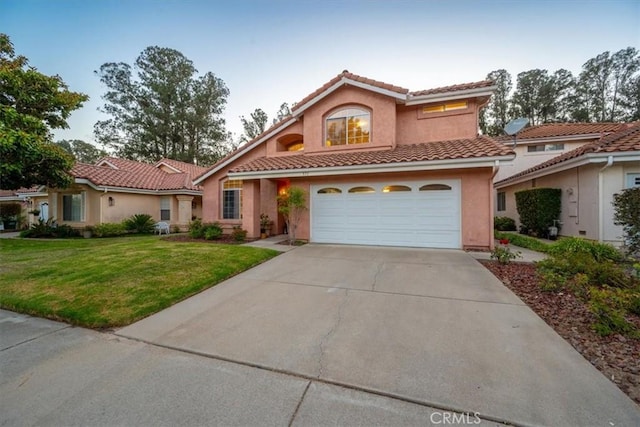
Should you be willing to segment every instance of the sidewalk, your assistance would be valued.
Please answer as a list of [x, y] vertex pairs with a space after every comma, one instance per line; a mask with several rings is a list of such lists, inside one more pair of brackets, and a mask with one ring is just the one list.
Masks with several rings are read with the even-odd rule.
[[[547, 255], [539, 252], [513, 245], [514, 244], [508, 244], [507, 247], [514, 253], [520, 252], [522, 258], [518, 258], [513, 261], [516, 262], [526, 262], [531, 263], [541, 261], [547, 257]], [[468, 251], [469, 254], [476, 259], [481, 260], [489, 260], [492, 252], [482, 252]], [[495, 245], [497, 246], [501, 244], [496, 240]]]
[[245, 243], [242, 245], [255, 247], [272, 249], [281, 252], [287, 252], [297, 247], [298, 246], [293, 246], [286, 243], [289, 237], [285, 234], [273, 236], [267, 238]]

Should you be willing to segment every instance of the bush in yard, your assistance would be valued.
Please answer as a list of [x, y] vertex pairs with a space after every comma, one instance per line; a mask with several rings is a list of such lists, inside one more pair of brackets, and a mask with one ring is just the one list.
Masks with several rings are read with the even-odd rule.
[[67, 225], [57, 225], [53, 219], [50, 219], [46, 221], [39, 219], [37, 223], [32, 224], [31, 228], [24, 230], [19, 235], [24, 238], [60, 238], [79, 237], [80, 235], [79, 231]]
[[566, 237], [549, 246], [549, 252], [551, 255], [561, 257], [580, 253], [590, 255], [597, 261], [601, 261], [608, 260], [616, 262], [623, 261], [624, 258], [620, 251], [611, 245], [576, 237]]
[[154, 232], [155, 228], [155, 222], [151, 215], [145, 214], [136, 214], [131, 217], [123, 221], [126, 230], [131, 231], [135, 233], [142, 234], [150, 234]]
[[620, 333], [630, 335], [634, 337], [640, 337], [640, 335], [635, 325], [627, 320], [626, 317], [631, 305], [632, 296], [629, 292], [620, 289], [607, 287], [600, 288], [592, 287], [589, 292], [589, 310], [596, 316], [597, 320], [593, 327], [596, 332], [601, 335], [606, 336], [612, 333]]
[[513, 260], [517, 258], [521, 258], [522, 256], [520, 252], [512, 252], [509, 247], [501, 245], [497, 245], [493, 250], [490, 257], [492, 259], [496, 259], [500, 264], [507, 265]]
[[231, 235], [234, 241], [239, 242], [243, 242], [246, 240], [247, 230], [242, 229], [240, 226], [235, 226], [234, 225], [233, 230]]
[[191, 238], [198, 239], [204, 238], [204, 228], [201, 219], [197, 218], [196, 218], [189, 223], [188, 231]]
[[124, 223], [104, 223], [93, 226], [93, 235], [100, 238], [103, 237], [114, 237], [121, 236], [127, 233]]
[[506, 233], [495, 231], [494, 235], [496, 239], [500, 240], [504, 239], [509, 240], [510, 243], [516, 246], [533, 250], [544, 253], [547, 253], [551, 245], [540, 240], [535, 238], [518, 234], [512, 233]]
[[640, 254], [640, 187], [636, 187], [623, 190], [622, 192], [614, 195], [613, 205], [615, 210], [614, 215], [614, 223], [623, 227], [625, 235], [625, 241], [629, 254]]
[[534, 232], [538, 236], [548, 236], [548, 228], [554, 225], [554, 220], [559, 219], [561, 210], [561, 196], [562, 192], [560, 189], [546, 188], [535, 188], [528, 190], [520, 191], [515, 193], [517, 210], [520, 217], [520, 221], [523, 227], [530, 232]]
[[203, 227], [203, 232], [205, 240], [216, 240], [220, 239], [223, 233], [223, 230], [219, 223], [215, 222], [216, 223], [204, 224]]
[[499, 217], [499, 216], [494, 218], [494, 229], [500, 231], [513, 231], [517, 230], [515, 220], [511, 218], [507, 217]]

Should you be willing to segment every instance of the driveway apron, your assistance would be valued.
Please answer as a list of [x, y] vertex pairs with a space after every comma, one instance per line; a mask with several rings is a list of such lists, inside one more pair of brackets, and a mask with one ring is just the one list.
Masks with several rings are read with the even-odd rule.
[[479, 263], [463, 251], [323, 245], [311, 244], [291, 251], [159, 313], [118, 331], [118, 335], [156, 344], [293, 374], [331, 384], [336, 384], [459, 412], [476, 412], [487, 418], [525, 425], [640, 425], [640, 412], [637, 405], [601, 374]]

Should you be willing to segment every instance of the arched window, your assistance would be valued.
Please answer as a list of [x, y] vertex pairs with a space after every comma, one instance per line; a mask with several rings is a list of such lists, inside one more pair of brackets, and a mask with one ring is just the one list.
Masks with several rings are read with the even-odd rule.
[[383, 193], [396, 192], [402, 192], [411, 191], [411, 188], [407, 186], [403, 185], [388, 185], [383, 188]]
[[318, 194], [338, 194], [342, 193], [342, 190], [332, 187], [326, 187], [328, 188], [323, 188], [317, 191]]
[[424, 185], [420, 187], [419, 191], [444, 191], [453, 189], [449, 186], [444, 184], [427, 184], [429, 185]]
[[343, 108], [334, 112], [327, 117], [325, 123], [325, 146], [330, 146], [354, 144], [366, 143], [370, 143], [371, 116], [370, 112], [361, 108], [351, 107]]
[[348, 192], [351, 193], [374, 193], [375, 191], [375, 189], [371, 187], [365, 186], [356, 186], [358, 187], [354, 187], [350, 188]]

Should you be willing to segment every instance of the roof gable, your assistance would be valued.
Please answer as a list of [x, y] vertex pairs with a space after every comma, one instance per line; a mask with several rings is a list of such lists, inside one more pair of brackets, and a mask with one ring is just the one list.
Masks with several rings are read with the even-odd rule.
[[197, 175], [194, 180], [194, 184], [200, 184], [209, 177], [232, 162], [286, 128], [295, 123], [305, 110], [345, 85], [350, 85], [395, 98], [398, 103], [413, 105], [422, 103], [437, 102], [452, 99], [491, 95], [495, 87], [492, 82], [487, 80], [478, 82], [461, 84], [414, 92], [402, 87], [360, 76], [345, 70], [304, 98], [293, 106], [291, 114], [269, 128], [260, 135], [235, 150], [203, 172]]

